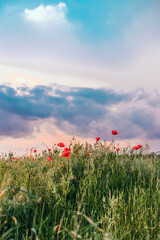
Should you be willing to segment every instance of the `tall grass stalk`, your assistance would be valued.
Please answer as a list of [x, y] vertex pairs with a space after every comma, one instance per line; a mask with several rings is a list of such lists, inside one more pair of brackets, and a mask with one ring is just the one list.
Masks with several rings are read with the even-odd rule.
[[59, 150], [55, 149], [50, 153], [53, 160], [51, 163], [48, 159], [48, 153], [44, 151], [38, 155], [18, 158], [14, 162], [10, 157], [0, 160], [0, 239], [5, 239], [28, 240], [33, 239], [37, 240], [66, 239], [94, 239], [111, 240], [115, 239], [132, 240], [155, 240], [160, 239], [160, 234], [159, 230], [160, 224], [159, 217], [160, 201], [159, 182], [160, 156], [146, 154], [142, 151], [135, 155], [133, 152], [126, 150], [119, 155], [111, 145], [107, 147], [106, 143], [97, 142], [93, 147], [87, 143], [84, 146], [77, 143], [69, 145], [72, 149], [70, 158], [61, 158]]

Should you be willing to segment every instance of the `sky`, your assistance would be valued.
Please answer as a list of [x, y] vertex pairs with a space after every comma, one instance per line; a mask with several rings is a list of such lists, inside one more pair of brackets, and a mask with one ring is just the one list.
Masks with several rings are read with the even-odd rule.
[[160, 0], [154, 0], [74, 0], [65, 0], [61, 1], [41, 0], [0, 0], [0, 125], [0, 153], [12, 151], [16, 154], [21, 154], [33, 147], [39, 149], [50, 147], [62, 140], [67, 146], [74, 135], [77, 141], [95, 143], [95, 137], [101, 137], [101, 141], [107, 140], [108, 144], [112, 140], [111, 130], [117, 130], [116, 143], [121, 147], [140, 144], [150, 146], [150, 151], [160, 151], [160, 145], [160, 14]]

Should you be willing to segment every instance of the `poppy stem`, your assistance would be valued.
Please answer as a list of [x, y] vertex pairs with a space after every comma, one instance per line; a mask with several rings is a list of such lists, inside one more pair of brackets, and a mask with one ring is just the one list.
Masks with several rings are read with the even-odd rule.
[[115, 148], [114, 135], [112, 135], [112, 148], [114, 149]]

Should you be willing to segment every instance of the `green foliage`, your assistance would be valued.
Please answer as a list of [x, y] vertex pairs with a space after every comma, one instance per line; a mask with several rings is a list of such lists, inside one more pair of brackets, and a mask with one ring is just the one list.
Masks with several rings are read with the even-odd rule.
[[97, 142], [92, 148], [87, 142], [85, 146], [78, 144], [72, 145], [71, 158], [60, 158], [60, 151], [55, 149], [51, 154], [53, 160], [51, 163], [48, 159], [48, 153], [44, 150], [41, 155], [17, 158], [13, 162], [10, 154], [7, 162], [4, 158], [0, 160], [0, 239], [5, 239], [28, 240], [33, 239], [37, 240], [62, 239], [98, 239], [102, 240], [117, 239], [130, 240], [134, 239], [139, 240], [155, 240], [160, 239], [159, 226], [159, 182], [159, 173], [160, 165], [159, 156], [153, 155], [146, 155], [142, 152], [138, 155], [125, 153], [121, 155], [112, 150], [107, 146]]

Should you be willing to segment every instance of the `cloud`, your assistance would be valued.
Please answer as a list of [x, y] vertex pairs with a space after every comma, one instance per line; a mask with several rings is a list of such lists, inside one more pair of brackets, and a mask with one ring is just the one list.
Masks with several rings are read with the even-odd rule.
[[62, 92], [62, 91], [57, 89], [56, 92], [58, 94], [66, 96], [66, 97], [72, 95], [72, 97], [75, 97], [80, 100], [80, 99], [84, 99], [85, 101], [89, 100], [103, 105], [109, 103], [107, 104], [112, 104], [123, 101], [127, 101], [132, 97], [125, 93], [116, 93], [114, 90], [110, 89], [106, 89], [98, 88], [100, 89], [84, 88], [72, 88], [72, 91], [70, 91]]
[[9, 112], [2, 109], [0, 109], [0, 116], [1, 114], [0, 123], [0, 136], [5, 136], [17, 138], [24, 136], [24, 137], [31, 134], [33, 131], [34, 124], [33, 126], [31, 119], [30, 121], [26, 119], [22, 118], [22, 116], [15, 114]]
[[[148, 94], [144, 90], [127, 93], [117, 92], [111, 89], [72, 88], [65, 90], [59, 86], [58, 89], [40, 85], [33, 88], [24, 87], [12, 88], [1, 84], [0, 89], [0, 112], [1, 116], [0, 125], [0, 135], [17, 137], [30, 135], [33, 131], [34, 127], [38, 127], [38, 121], [51, 122], [59, 129], [70, 135], [76, 135], [82, 137], [94, 137], [100, 135], [103, 140], [107, 138], [106, 132], [110, 132], [112, 129], [116, 129], [121, 134], [117, 135], [119, 139], [129, 139], [142, 136], [148, 139], [156, 139], [160, 137], [160, 110], [148, 102]], [[155, 95], [153, 91], [154, 101], [158, 101], [160, 95]]]
[[49, 5], [45, 6], [42, 4], [36, 8], [34, 9], [30, 9], [26, 8], [24, 11], [24, 17], [27, 21], [31, 22], [37, 26], [45, 27], [47, 26], [54, 27], [65, 26], [69, 25], [69, 23], [66, 17], [66, 13], [67, 7], [65, 3], [60, 2], [59, 4], [53, 5]]
[[[4, 17], [9, 22], [1, 21], [4, 25], [4, 32], [2, 32], [0, 41], [1, 49], [0, 62], [3, 63], [39, 71], [44, 73], [46, 79], [50, 73], [54, 76], [55, 72], [62, 76], [64, 84], [75, 86], [75, 84], [81, 84], [81, 86], [86, 86], [86, 83], [100, 87], [113, 86], [118, 89], [131, 89], [144, 86], [147, 88], [160, 88], [159, 79], [160, 75], [159, 66], [160, 59], [159, 44], [159, 39], [158, 35], [159, 29], [157, 24], [159, 17], [157, 7], [148, 8], [135, 14], [132, 13], [132, 18], [127, 21], [122, 16], [123, 10], [118, 19], [122, 18], [122, 22], [116, 22], [117, 29], [113, 37], [112, 34], [112, 23], [109, 27], [105, 26], [105, 31], [109, 31], [107, 37], [101, 37], [100, 41], [95, 41], [95, 38], [86, 40], [84, 29], [79, 29], [78, 25], [73, 16], [77, 12], [77, 18], [82, 22], [82, 16], [79, 16], [78, 12], [69, 1], [68, 3], [62, 3], [51, 5], [33, 5], [37, 8], [28, 6], [24, 9], [13, 15]], [[113, 16], [106, 13], [105, 20], [113, 20], [117, 16], [113, 10]], [[87, 19], [83, 18], [85, 31], [88, 32], [87, 26]], [[93, 20], [93, 27], [97, 22], [97, 15]], [[91, 7], [89, 13], [95, 10], [95, 6]], [[99, 36], [99, 32], [95, 29], [95, 36]], [[130, 14], [124, 9], [124, 16]], [[23, 17], [18, 13], [23, 11]], [[135, 6], [140, 4], [134, 2]], [[112, 12], [110, 8], [107, 11]], [[67, 14], [67, 6], [69, 10]]]

